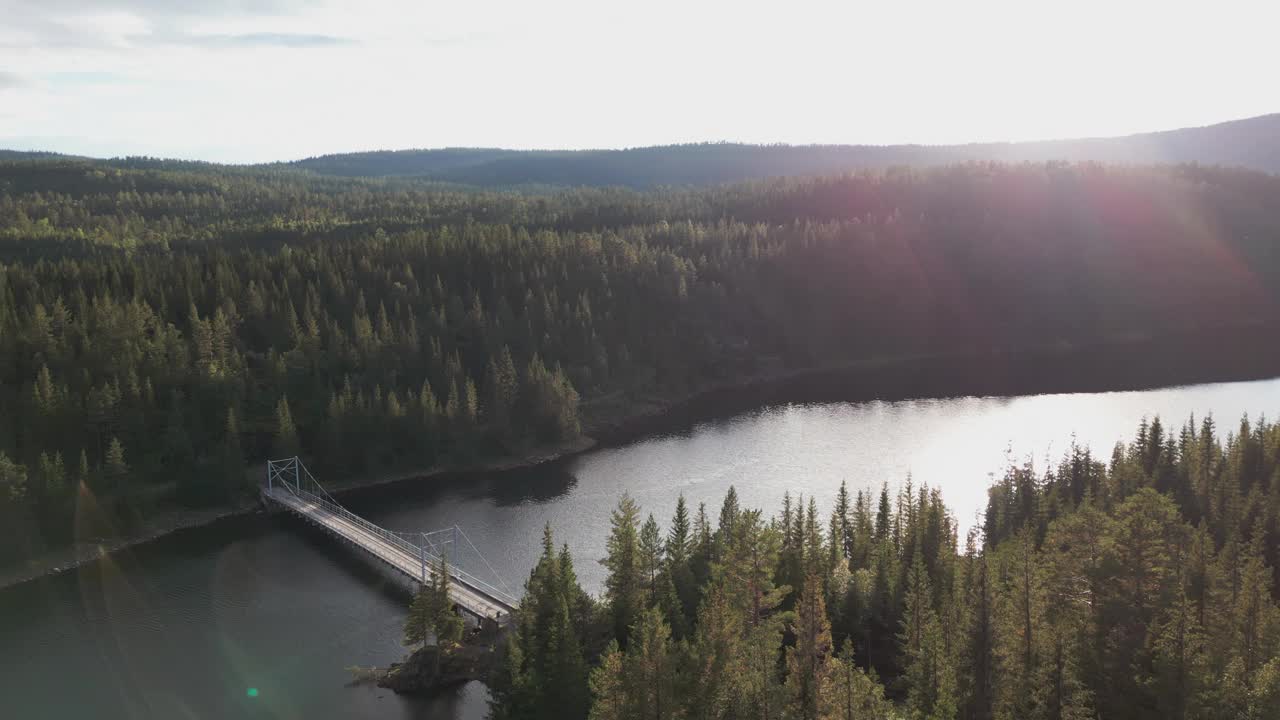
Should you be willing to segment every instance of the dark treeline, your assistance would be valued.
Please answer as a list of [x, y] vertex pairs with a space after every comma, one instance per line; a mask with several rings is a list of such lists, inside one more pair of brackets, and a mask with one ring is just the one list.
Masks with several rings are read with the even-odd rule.
[[1262, 720], [1280, 716], [1280, 612], [1275, 574], [1280, 544], [1280, 425], [1245, 420], [1221, 441], [1212, 419], [1168, 431], [1155, 419], [1104, 460], [1075, 445], [1057, 466], [1038, 472], [1029, 465], [1011, 467], [991, 489], [984, 522], [962, 540], [939, 492], [907, 483], [897, 492], [840, 492], [828, 517], [820, 518], [814, 498], [786, 497], [776, 515], [741, 507], [732, 488], [715, 516], [680, 502], [665, 531], [625, 495], [614, 512], [604, 565], [609, 569], [603, 599], [593, 599], [579, 587], [567, 547], [557, 550], [548, 527], [542, 557], [530, 575], [500, 674], [493, 682], [492, 714], [499, 719], [666, 720], [680, 718], [837, 719], [893, 718], [1042, 720], [1101, 718]]
[[752, 145], [732, 143], [705, 143], [613, 150], [558, 151], [522, 151], [472, 148], [362, 152], [307, 158], [288, 165], [321, 173], [351, 176], [422, 176], [452, 182], [483, 186], [546, 185], [612, 185], [642, 188], [677, 185], [707, 185], [783, 176], [829, 175], [899, 165], [928, 166], [974, 161], [1039, 162], [1059, 160], [1119, 163], [1192, 163], [1238, 166], [1280, 173], [1277, 141], [1280, 115], [1270, 115], [1196, 128], [1189, 128], [1124, 137], [1013, 143], [985, 143], [943, 146], [909, 145], [873, 146], [829, 145]]
[[685, 191], [589, 189], [540, 194], [472, 192], [415, 181], [324, 178], [299, 171], [233, 168], [139, 158], [104, 163], [63, 159], [0, 162], [0, 525], [12, 535], [0, 547], [5, 560], [109, 529], [75, 522], [76, 508], [92, 500], [108, 523], [126, 529], [167, 508], [225, 504], [252, 492], [246, 466], [270, 455], [306, 454], [334, 477], [465, 462], [565, 441], [637, 398], [677, 397], [708, 385], [791, 370], [974, 350], [1079, 347], [1194, 328], [1275, 325], [1280, 271], [1280, 179], [1250, 172], [1193, 167], [1113, 168], [1091, 165], [974, 165]]
[[[585, 186], [614, 186], [647, 189], [668, 186], [704, 186], [774, 178], [830, 175], [903, 166], [928, 167], [970, 162], [1100, 162], [1116, 164], [1193, 163], [1247, 168], [1272, 173], [1280, 173], [1280, 115], [1272, 114], [1210, 125], [1117, 137], [1005, 143], [975, 143], [956, 145], [764, 145], [721, 142], [694, 143], [613, 150], [515, 150], [491, 148], [450, 148], [368, 151], [326, 155], [293, 161], [238, 167], [241, 171], [258, 172], [301, 170], [338, 177], [385, 177], [418, 178], [476, 187]], [[208, 163], [133, 158], [101, 162], [123, 167], [214, 168]], [[52, 153], [28, 153], [0, 150], [0, 161], [60, 157]]]

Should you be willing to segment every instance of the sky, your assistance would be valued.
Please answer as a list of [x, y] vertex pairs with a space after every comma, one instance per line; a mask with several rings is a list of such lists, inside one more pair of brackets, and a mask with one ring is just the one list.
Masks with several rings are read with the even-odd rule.
[[0, 148], [50, 150], [96, 156], [145, 155], [237, 162], [284, 160], [336, 152], [419, 147], [612, 148], [720, 140], [759, 143], [929, 144], [1115, 135], [1206, 124], [1280, 111], [1279, 55], [1274, 38], [1280, 7], [1274, 0], [966, 0], [726, 1], [478, 0], [0, 0]]

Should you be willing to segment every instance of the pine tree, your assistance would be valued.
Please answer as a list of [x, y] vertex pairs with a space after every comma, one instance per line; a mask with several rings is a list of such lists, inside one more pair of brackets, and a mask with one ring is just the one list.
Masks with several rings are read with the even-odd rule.
[[903, 651], [904, 680], [908, 689], [907, 708], [912, 718], [935, 720], [947, 720], [956, 716], [958, 709], [954, 661], [949, 652], [943, 634], [943, 630], [933, 604], [933, 595], [921, 554], [917, 551], [907, 576], [902, 627], [899, 638]]
[[1041, 565], [1047, 607], [1052, 609], [1047, 618], [1047, 633], [1043, 638], [1046, 677], [1039, 684], [1046, 695], [1046, 712], [1051, 716], [1066, 716], [1073, 712], [1087, 714], [1093, 702], [1091, 696], [1094, 688], [1082, 687], [1084, 677], [1097, 677], [1101, 672], [1107, 641], [1103, 611], [1108, 590], [1105, 581], [1115, 552], [1114, 539], [1115, 528], [1109, 517], [1094, 505], [1091, 493], [1087, 493], [1076, 511], [1053, 521], [1048, 528]]
[[1037, 681], [1040, 671], [1041, 634], [1045, 609], [1037, 556], [1034, 545], [1034, 528], [1024, 527], [1011, 541], [1004, 553], [1002, 574], [1005, 581], [1000, 593], [996, 636], [997, 678], [995, 689], [995, 717], [1000, 720], [1017, 720], [1033, 717], [1038, 710], [1036, 705]]
[[725, 718], [735, 705], [735, 673], [742, 664], [741, 658], [743, 639], [740, 611], [731, 604], [723, 587], [713, 583], [708, 589], [699, 610], [692, 650], [693, 689], [689, 701], [690, 718]]
[[430, 630], [435, 637], [438, 648], [437, 663], [441, 654], [447, 653], [459, 642], [465, 629], [464, 621], [453, 608], [453, 602], [449, 595], [450, 572], [447, 558], [441, 554], [425, 586], [429, 598], [427, 606], [427, 620]]
[[873, 676], [868, 676], [856, 663], [852, 643], [846, 642], [839, 656], [832, 659], [831, 678], [828, 688], [828, 698], [824, 704], [829, 710], [827, 717], [833, 720], [888, 720], [896, 716], [892, 703], [884, 698], [884, 689]]
[[660, 579], [663, 563], [662, 541], [659, 528], [653, 515], [649, 514], [640, 531], [638, 545], [638, 558], [640, 575], [643, 589], [644, 607], [652, 607], [657, 604], [660, 596]]
[[959, 671], [960, 696], [963, 700], [962, 716], [970, 720], [989, 720], [993, 713], [993, 705], [995, 634], [994, 601], [987, 556], [979, 553], [974, 533], [970, 533], [965, 560], [965, 575], [963, 583], [963, 636], [966, 640], [961, 656]]
[[888, 486], [886, 482], [883, 486], [880, 494], [875, 526], [875, 540], [878, 542], [884, 542], [889, 538], [891, 530], [891, 507]]
[[751, 628], [761, 625], [782, 603], [791, 591], [790, 585], [775, 586], [774, 580], [781, 544], [781, 534], [775, 526], [764, 524], [760, 510], [747, 510], [736, 514], [731, 532], [725, 539], [726, 546], [722, 558], [712, 567], [713, 582], [722, 583], [732, 601], [738, 604]]
[[510, 720], [520, 719], [551, 720], [562, 718], [574, 720], [586, 717], [591, 703], [588, 675], [579, 628], [582, 623], [571, 617], [574, 597], [583, 594], [575, 582], [570, 588], [548, 524], [544, 531], [542, 555], [526, 583], [525, 595], [515, 616], [514, 629], [509, 636], [500, 672], [492, 679], [490, 707], [491, 717]]
[[1049, 720], [1090, 720], [1097, 716], [1093, 709], [1092, 694], [1083, 683], [1077, 659], [1079, 654], [1079, 637], [1069, 624], [1049, 622], [1040, 636], [1042, 662], [1036, 692], [1036, 706], [1041, 716]]
[[873, 547], [874, 531], [874, 524], [870, 510], [870, 493], [859, 490], [856, 496], [852, 520], [853, 543], [850, 554], [851, 568], [857, 570], [870, 567], [870, 555]]
[[832, 642], [820, 577], [811, 574], [806, 580], [795, 610], [795, 620], [791, 631], [796, 639], [795, 645], [786, 651], [788, 703], [790, 717], [806, 720], [818, 720], [829, 716], [830, 688], [833, 682], [831, 662]]
[[650, 609], [643, 612], [632, 629], [633, 635], [632, 647], [627, 651], [626, 664], [632, 700], [630, 704], [635, 712], [635, 716], [644, 720], [672, 720], [680, 715], [679, 701], [676, 695], [677, 659], [670, 637], [670, 630], [658, 609]]
[[691, 529], [690, 520], [684, 495], [682, 493], [678, 495], [677, 503], [664, 548], [668, 562], [675, 566], [687, 562], [690, 550], [691, 539], [690, 535]]
[[643, 563], [638, 534], [638, 524], [639, 508], [630, 495], [624, 494], [611, 516], [611, 531], [606, 544], [607, 556], [600, 562], [610, 571], [605, 583], [606, 592], [614, 627], [614, 635], [621, 647], [626, 648], [629, 631], [639, 614], [645, 608], [644, 595], [645, 584]]
[[1137, 706], [1153, 707], [1158, 703], [1150, 691], [1155, 682], [1148, 669], [1152, 666], [1150, 632], [1158, 619], [1160, 608], [1169, 606], [1178, 591], [1177, 575], [1174, 570], [1173, 560], [1188, 533], [1171, 501], [1150, 488], [1140, 488], [1116, 508], [1113, 540], [1115, 573], [1107, 588], [1108, 603], [1114, 611], [1103, 619], [1108, 629], [1103, 663], [1108, 685], [1098, 700], [1100, 713], [1108, 715]]
[[294, 422], [287, 397], [281, 397], [276, 407], [275, 414], [275, 428], [273, 448], [273, 452], [276, 457], [281, 459], [295, 456], [299, 454], [300, 448], [297, 431]]
[[126, 482], [130, 469], [125, 458], [125, 451], [123, 445], [118, 438], [113, 437], [108, 447], [104, 463], [104, 475], [111, 488], [118, 488]]
[[406, 619], [404, 619], [404, 645], [421, 644], [425, 647], [429, 637], [434, 637], [437, 650], [435, 656], [437, 667], [441, 656], [450, 651], [462, 637], [463, 629], [462, 616], [453, 610], [453, 602], [449, 596], [449, 563], [442, 554], [425, 582], [419, 585]]
[[873, 558], [870, 605], [867, 620], [863, 629], [868, 669], [875, 669], [886, 677], [896, 672], [896, 634], [899, 624], [899, 608], [895, 581], [897, 563], [891, 538], [887, 538], [877, 543]]
[[27, 493], [27, 473], [25, 467], [12, 461], [4, 452], [0, 450], [0, 503], [6, 502], [17, 505], [25, 500]]
[[721, 557], [733, 534], [740, 510], [738, 502], [736, 489], [731, 485], [727, 491], [721, 507], [718, 524], [714, 537], [713, 557]]
[[627, 680], [624, 665], [625, 657], [616, 640], [610, 640], [597, 666], [590, 672], [590, 687], [593, 700], [589, 716], [589, 720], [631, 720], [635, 715], [635, 708], [631, 705], [632, 700], [628, 693]]
[[512, 413], [516, 404], [519, 380], [509, 347], [504, 345], [499, 355], [490, 358], [485, 377], [485, 407], [488, 420], [496, 432], [503, 437], [509, 437], [512, 432]]
[[846, 482], [842, 480], [837, 496], [830, 523], [832, 567], [840, 557], [847, 558], [853, 558], [854, 536], [851, 513], [852, 508]]
[[425, 647], [432, 634], [435, 621], [438, 611], [438, 596], [434, 590], [432, 582], [427, 582], [420, 585], [410, 606], [405, 622], [403, 634], [403, 643], [408, 646], [420, 645]]
[[1205, 636], [1197, 618], [1196, 606], [1186, 591], [1180, 592], [1174, 605], [1166, 610], [1162, 620], [1153, 634], [1153, 664], [1160, 715], [1171, 720], [1205, 717], [1212, 706], [1206, 694], [1210, 682]]
[[91, 484], [92, 474], [88, 460], [87, 452], [82, 448], [80, 452], [79, 459], [77, 466], [76, 483], [81, 488], [86, 488]]
[[1280, 611], [1273, 602], [1274, 572], [1265, 564], [1262, 542], [1265, 534], [1258, 528], [1253, 532], [1254, 538], [1246, 552], [1241, 575], [1240, 590], [1237, 596], [1234, 612], [1233, 642], [1235, 653], [1245, 685], [1251, 689], [1256, 675], [1263, 666], [1280, 652]]
[[681, 618], [669, 617], [675, 637], [683, 638], [694, 619], [699, 598], [699, 586], [694, 570], [694, 557], [697, 547], [684, 497], [682, 493], [679, 497], [664, 546], [666, 572], [677, 601]]

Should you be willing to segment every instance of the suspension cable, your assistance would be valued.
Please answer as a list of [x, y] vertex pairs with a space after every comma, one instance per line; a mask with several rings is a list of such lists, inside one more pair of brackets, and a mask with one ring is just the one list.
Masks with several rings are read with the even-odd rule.
[[[429, 536], [456, 530], [480, 559], [502, 588], [514, 600], [516, 596], [504, 579], [493, 567], [461, 528], [455, 524], [453, 528], [428, 532], [407, 532], [378, 527], [384, 531], [396, 536], [412, 546], [422, 548], [414, 541], [420, 537], [430, 549], [430, 553], [438, 559], [442, 554], [437, 548], [436, 543], [432, 542]], [[306, 477], [310, 482], [309, 488], [313, 486], [323, 498], [336, 507], [346, 510], [346, 508], [334, 498], [314, 476], [298, 456], [286, 462], [295, 463], [300, 471], [298, 477], [305, 473]], [[277, 461], [268, 461], [270, 473]], [[456, 568], [469, 576], [462, 568]], [[286, 481], [285, 487], [290, 488]]]

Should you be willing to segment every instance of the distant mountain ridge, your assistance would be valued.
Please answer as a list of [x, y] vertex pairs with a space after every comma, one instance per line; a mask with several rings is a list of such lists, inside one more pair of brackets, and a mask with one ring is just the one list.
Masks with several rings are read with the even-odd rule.
[[663, 185], [704, 185], [781, 176], [820, 175], [901, 165], [928, 166], [970, 161], [1035, 162], [1058, 160], [1138, 164], [1161, 163], [1193, 163], [1242, 167], [1280, 174], [1280, 113], [1205, 126], [1115, 137], [1008, 143], [984, 143], [938, 146], [914, 145], [817, 145], [803, 146], [714, 143], [649, 147], [624, 150], [536, 151], [458, 148], [367, 152], [313, 157], [287, 164], [324, 174], [350, 176], [419, 176], [468, 185], [491, 186], [539, 184], [554, 185], [614, 185], [640, 187]]
[[[1241, 167], [1280, 175], [1280, 113], [1204, 126], [1122, 136], [1010, 143], [979, 143], [955, 145], [753, 145], [733, 143], [703, 143], [614, 150], [515, 150], [496, 148], [450, 148], [342, 153], [240, 168], [304, 170], [335, 177], [411, 177], [479, 187], [541, 186], [619, 186], [642, 188], [661, 186], [702, 186], [787, 176], [827, 175], [898, 166], [934, 166], [976, 161], [1022, 162], [1083, 161], [1130, 164], [1193, 163]], [[34, 153], [0, 150], [0, 161], [60, 157], [55, 153]], [[130, 167], [150, 159], [130, 158]]]
[[66, 159], [78, 159], [78, 156], [74, 156], [65, 154], [47, 151], [24, 151], [4, 149], [0, 149], [0, 161], [10, 161], [33, 160], [61, 158]]

